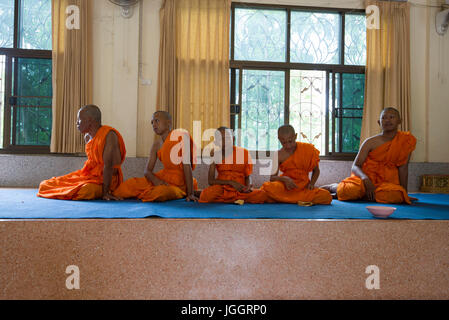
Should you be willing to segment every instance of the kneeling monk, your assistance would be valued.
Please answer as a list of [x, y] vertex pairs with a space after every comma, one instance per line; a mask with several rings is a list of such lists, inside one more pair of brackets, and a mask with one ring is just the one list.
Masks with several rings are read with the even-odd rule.
[[408, 165], [411, 154], [416, 145], [416, 138], [408, 132], [404, 132], [398, 131], [398, 127], [401, 122], [399, 111], [394, 108], [388, 107], [383, 110], [378, 121], [382, 129], [382, 133], [369, 138], [363, 143], [353, 164], [351, 177], [345, 179], [338, 184], [334, 184], [322, 186], [332, 193], [336, 193], [338, 200], [344, 201], [361, 199], [383, 203], [406, 203], [411, 204], [411, 198], [407, 195], [408, 173]]
[[[251, 185], [250, 176], [253, 166], [249, 151], [243, 148], [234, 146], [231, 129], [224, 127], [220, 127], [215, 134], [215, 143], [218, 148], [212, 156], [218, 155], [219, 160], [211, 164], [209, 168], [208, 181], [210, 186], [202, 191], [199, 202], [204, 203], [220, 202], [225, 203], [237, 203], [242, 204], [243, 202], [254, 203], [264, 203], [267, 198], [265, 192], [259, 189], [253, 190]], [[218, 174], [217, 178], [215, 170]]]
[[126, 152], [124, 142], [119, 132], [113, 128], [101, 125], [101, 111], [97, 106], [91, 105], [87, 105], [80, 109], [78, 113], [77, 127], [80, 132], [84, 134], [86, 145], [85, 150], [88, 158], [82, 169], [60, 177], [54, 177], [48, 180], [41, 182], [39, 189], [38, 196], [48, 198], [66, 200], [89, 200], [101, 198], [105, 200], [118, 200], [110, 193], [114, 190], [122, 183], [123, 177], [121, 166], [125, 158]]
[[[278, 163], [276, 172], [271, 176], [270, 181], [263, 184], [262, 189], [267, 193], [270, 198], [276, 202], [293, 203], [330, 204], [332, 201], [332, 197], [329, 191], [323, 189], [315, 188], [315, 184], [319, 176], [319, 152], [312, 144], [306, 143], [296, 142], [297, 136], [293, 127], [288, 124], [279, 128], [278, 133], [278, 138], [283, 148], [278, 151]], [[282, 171], [282, 175], [278, 177], [279, 169]], [[309, 174], [312, 170], [312, 176], [309, 180]]]
[[[188, 133], [180, 130], [171, 130], [172, 120], [170, 113], [159, 111], [154, 114], [151, 122], [155, 133], [161, 137], [161, 140], [157, 139], [152, 146], [144, 177], [140, 178], [132, 178], [124, 182], [114, 193], [115, 196], [121, 198], [137, 198], [145, 202], [159, 202], [180, 199], [185, 197], [187, 201], [196, 201], [199, 199], [193, 194], [197, 187], [196, 181], [193, 177], [192, 171], [195, 166], [193, 162], [195, 150], [193, 141]], [[155, 174], [153, 172], [157, 159], [161, 161], [164, 168]]]

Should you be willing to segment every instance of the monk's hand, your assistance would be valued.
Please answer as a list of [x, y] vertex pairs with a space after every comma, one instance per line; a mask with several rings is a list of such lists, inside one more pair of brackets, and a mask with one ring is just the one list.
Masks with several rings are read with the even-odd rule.
[[294, 181], [289, 177], [285, 177], [287, 176], [283, 177], [283, 181], [287, 190], [292, 190], [298, 188], [298, 187]]
[[110, 200], [117, 201], [122, 201], [123, 199], [124, 198], [117, 197], [110, 193], [111, 192], [106, 192], [108, 193], [103, 194], [102, 199], [108, 201], [112, 201]]
[[253, 186], [252, 184], [248, 186], [244, 186], [244, 189], [240, 192], [246, 193], [250, 193], [254, 190], [252, 190]]
[[163, 185], [168, 186], [170, 185], [166, 182], [158, 178], [156, 178], [156, 180], [155, 178], [153, 182], [152, 182], [154, 186], [161, 186]]
[[376, 201], [375, 192], [376, 187], [373, 184], [369, 178], [365, 178], [367, 179], [363, 179], [363, 181], [366, 191], [366, 196], [369, 201]]
[[237, 182], [233, 181], [232, 180], [230, 185], [239, 192], [244, 192], [244, 191], [246, 187], [243, 185]]
[[316, 187], [315, 186], [313, 183], [309, 183], [307, 186], [307, 189], [312, 190]]
[[188, 202], [192, 201], [194, 202], [198, 202], [199, 199], [193, 194], [189, 195], [186, 196], [186, 201]]
[[418, 201], [419, 199], [415, 197], [409, 196], [410, 201]]

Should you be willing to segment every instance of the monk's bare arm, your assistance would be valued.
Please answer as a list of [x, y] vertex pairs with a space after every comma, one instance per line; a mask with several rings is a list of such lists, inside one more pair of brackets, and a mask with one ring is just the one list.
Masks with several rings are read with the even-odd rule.
[[248, 187], [252, 187], [251, 178], [251, 176], [247, 176], [246, 178], [245, 176], [245, 186]]
[[210, 167], [209, 165], [208, 176], [208, 184], [211, 186], [217, 184], [216, 182], [215, 175], [215, 171], [216, 167], [215, 163], [211, 163]]
[[155, 186], [163, 185], [167, 185], [167, 183], [163, 181], [154, 175], [153, 170], [155, 166], [157, 159], [157, 153], [159, 149], [160, 145], [156, 140], [151, 149], [150, 154], [144, 174], [144, 175], [148, 182], [150, 182]]
[[280, 151], [279, 150], [277, 153], [277, 158], [276, 156], [277, 161], [276, 170], [271, 174], [270, 179], [271, 182], [275, 181], [279, 181], [283, 182], [283, 177], [280, 177], [279, 174], [279, 167], [281, 163], [280, 155], [281, 156]]
[[369, 153], [373, 148], [373, 138], [366, 140], [362, 145], [357, 155], [352, 167], [352, 171], [356, 176], [360, 177], [364, 184], [366, 192], [367, 199], [371, 201], [375, 201], [375, 187], [372, 182], [362, 169], [363, 165], [367, 158]]
[[183, 168], [187, 194], [186, 196], [186, 200], [189, 201], [191, 200], [196, 201], [199, 199], [194, 196], [193, 176], [192, 168], [191, 164], [184, 164], [183, 162]]
[[313, 169], [311, 179], [307, 187], [307, 188], [311, 190], [315, 188], [316, 181], [318, 180], [320, 173], [319, 165], [318, 165]]
[[399, 178], [400, 184], [407, 192], [408, 188], [408, 166], [411, 155], [411, 153], [408, 158], [407, 163], [403, 165], [398, 168]]
[[253, 191], [252, 188], [253, 188], [251, 176], [247, 176], [245, 177], [245, 181], [244, 190], [243, 188], [242, 192], [249, 193]]
[[290, 177], [286, 176], [279, 176], [279, 168], [282, 162], [285, 161], [288, 156], [287, 154], [287, 156], [279, 150], [277, 158], [278, 158], [278, 162], [276, 170], [276, 172], [271, 174], [270, 180], [271, 182], [278, 181], [283, 182], [287, 190], [290, 190], [295, 189], [298, 187], [294, 181]]
[[237, 191], [241, 191], [246, 187], [234, 181], [230, 180], [226, 180], [216, 179], [215, 175], [216, 165], [217, 164], [213, 163], [209, 166], [208, 179], [208, 181], [209, 185], [229, 185], [236, 189]]
[[114, 166], [119, 165], [121, 160], [121, 157], [118, 139], [116, 133], [112, 131], [107, 134], [105, 146], [103, 152], [103, 160], [104, 164], [103, 173], [103, 199], [108, 200], [120, 200], [110, 194], [110, 187], [114, 170]]
[[369, 179], [367, 175], [363, 172], [362, 168], [365, 161], [368, 155], [371, 150], [371, 144], [372, 144], [370, 139], [367, 139], [362, 145], [356, 157], [352, 166], [352, 172], [357, 176], [361, 178], [362, 180]]

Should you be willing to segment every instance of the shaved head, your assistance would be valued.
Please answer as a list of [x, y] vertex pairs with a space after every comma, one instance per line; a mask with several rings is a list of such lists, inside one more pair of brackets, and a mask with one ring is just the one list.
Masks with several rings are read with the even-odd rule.
[[218, 128], [217, 127], [217, 131], [221, 131], [225, 132], [227, 130], [232, 130], [230, 128], [223, 126]]
[[400, 112], [395, 108], [393, 107], [387, 107], [383, 109], [380, 116], [381, 118], [382, 116], [385, 112], [392, 112], [396, 113], [396, 114], [400, 120], [401, 118]]
[[163, 111], [156, 111], [153, 115], [153, 116], [158, 115], [160, 117], [161, 117], [166, 120], [171, 121], [172, 121], [172, 117], [169, 112]]
[[278, 130], [278, 136], [296, 135], [295, 129], [290, 125], [282, 125]]
[[216, 138], [219, 131], [222, 138], [223, 138], [230, 135], [232, 138], [233, 134], [233, 130], [227, 127], [223, 126], [216, 129]]
[[80, 113], [84, 113], [86, 117], [91, 119], [101, 125], [101, 120], [102, 122], [101, 115], [101, 111], [98, 106], [94, 105], [86, 105], [80, 109]]

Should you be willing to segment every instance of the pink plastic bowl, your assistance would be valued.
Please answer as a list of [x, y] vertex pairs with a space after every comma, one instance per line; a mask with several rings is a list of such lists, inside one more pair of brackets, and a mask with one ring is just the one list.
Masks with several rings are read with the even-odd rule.
[[367, 206], [368, 211], [374, 216], [378, 218], [386, 218], [390, 216], [396, 209], [395, 207], [377, 206]]

